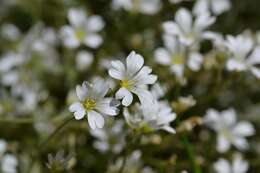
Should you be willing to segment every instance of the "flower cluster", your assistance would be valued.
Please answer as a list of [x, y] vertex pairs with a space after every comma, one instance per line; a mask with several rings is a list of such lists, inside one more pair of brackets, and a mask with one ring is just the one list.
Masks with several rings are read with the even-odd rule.
[[260, 153], [259, 122], [259, 112], [260, 94], [259, 90], [260, 68], [260, 33], [258, 21], [259, 13], [257, 7], [257, 0], [236, 2], [229, 0], [113, 0], [109, 1], [49, 0], [42, 2], [35, 0], [31, 3], [15, 0], [2, 0], [0, 4], [0, 166], [0, 173], [22, 173], [63, 172], [150, 173], [195, 172], [238, 173], [259, 172], [260, 166], [258, 157]]

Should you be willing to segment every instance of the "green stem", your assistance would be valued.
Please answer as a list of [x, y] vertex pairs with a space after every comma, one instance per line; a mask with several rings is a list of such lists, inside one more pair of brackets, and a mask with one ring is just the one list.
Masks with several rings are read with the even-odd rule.
[[40, 149], [43, 150], [51, 139], [66, 125], [75, 118], [73, 117], [71, 117], [67, 119], [57, 127], [54, 131], [54, 132], [51, 133], [50, 136], [47, 137], [47, 139], [43, 141], [40, 145]]
[[193, 168], [194, 173], [202, 173], [202, 172], [199, 165], [198, 164], [195, 159], [193, 147], [192, 146], [189, 142], [187, 137], [185, 135], [182, 140], [183, 143], [187, 152], [189, 158]]

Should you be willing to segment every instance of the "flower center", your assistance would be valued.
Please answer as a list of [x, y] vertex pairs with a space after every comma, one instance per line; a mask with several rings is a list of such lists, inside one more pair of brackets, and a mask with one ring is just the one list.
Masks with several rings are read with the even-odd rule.
[[222, 131], [221, 132], [226, 139], [228, 140], [232, 140], [232, 137], [228, 129], [224, 128], [220, 130]]
[[95, 108], [96, 104], [95, 100], [89, 98], [87, 99], [83, 102], [83, 104], [85, 109], [88, 110], [93, 110]]
[[77, 39], [81, 41], [85, 41], [84, 40], [86, 33], [82, 30], [78, 29], [78, 31], [77, 29], [75, 34]]
[[175, 54], [172, 58], [172, 64], [174, 64], [179, 65], [184, 63], [184, 60], [182, 55], [180, 54]]
[[121, 87], [129, 89], [130, 87], [129, 81], [127, 80], [121, 80], [120, 85]]

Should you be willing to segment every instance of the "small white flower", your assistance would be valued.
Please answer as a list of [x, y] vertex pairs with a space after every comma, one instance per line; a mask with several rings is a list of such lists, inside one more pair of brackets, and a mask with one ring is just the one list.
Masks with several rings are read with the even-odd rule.
[[105, 127], [101, 129], [91, 130], [90, 131], [91, 135], [95, 137], [96, 139], [93, 144], [93, 147], [97, 149], [101, 152], [103, 153], [106, 152], [111, 151], [114, 153], [120, 153], [123, 149], [125, 145], [125, 135], [123, 127], [124, 127], [124, 122], [121, 120], [117, 120], [119, 121], [113, 121], [106, 123]]
[[235, 37], [233, 36], [228, 36], [226, 42], [226, 46], [230, 54], [230, 57], [227, 62], [226, 66], [229, 71], [243, 71], [248, 70], [252, 72], [257, 78], [260, 78], [260, 70], [256, 65], [260, 64], [260, 46], [258, 46], [254, 47], [254, 45], [253, 40], [249, 37], [243, 35], [239, 35]]
[[175, 120], [176, 116], [176, 114], [172, 112], [172, 110], [168, 105], [167, 103], [163, 102], [157, 102], [151, 105], [151, 104], [136, 105], [136, 112], [132, 114], [131, 115], [126, 107], [124, 110], [124, 115], [128, 124], [134, 128], [142, 128], [149, 131], [157, 130], [161, 129], [166, 131], [170, 133], [175, 133], [175, 131], [170, 125], [171, 122]]
[[68, 18], [71, 25], [72, 26], [68, 25], [62, 27], [61, 30], [61, 35], [65, 46], [66, 46], [70, 48], [76, 48], [81, 45], [79, 44], [84, 44], [89, 47], [92, 48], [96, 48], [102, 44], [103, 40], [102, 38], [97, 32], [101, 31], [105, 24], [104, 23], [100, 16], [95, 15], [91, 16], [86, 16], [85, 11], [82, 9], [71, 8], [68, 13]]
[[249, 166], [247, 161], [243, 160], [242, 159], [241, 155], [237, 154], [236, 154], [233, 159], [232, 163], [228, 162], [226, 159], [220, 158], [218, 161], [214, 163], [214, 169], [216, 173], [246, 173], [248, 170]]
[[217, 151], [221, 152], [225, 152], [229, 150], [232, 143], [237, 149], [243, 150], [248, 149], [249, 145], [245, 137], [252, 136], [255, 132], [254, 128], [252, 124], [246, 121], [236, 122], [236, 113], [233, 109], [229, 109], [221, 112], [219, 112], [213, 109], [209, 109], [206, 114], [204, 118], [204, 121], [206, 125], [212, 129], [217, 132]]
[[93, 54], [87, 51], [82, 51], [78, 52], [78, 53], [76, 57], [76, 65], [77, 69], [82, 70], [86, 70], [86, 68], [88, 68], [92, 63], [94, 58]]
[[147, 66], [143, 66], [144, 62], [144, 60], [142, 56], [132, 51], [128, 56], [126, 59], [126, 64], [125, 64], [118, 60], [110, 62], [112, 67], [109, 70], [109, 75], [113, 78], [120, 80], [120, 84], [121, 88], [116, 92], [116, 98], [118, 99], [122, 99], [122, 103], [124, 106], [128, 106], [132, 103], [133, 99], [133, 97], [132, 93], [136, 94], [138, 97], [141, 103], [144, 103], [153, 101], [153, 97], [151, 93], [145, 88], [148, 84], [153, 84], [157, 81], [157, 76], [151, 74], [152, 70], [152, 69]]
[[112, 8], [116, 10], [122, 8], [129, 11], [138, 12], [149, 15], [152, 15], [156, 13], [160, 10], [161, 6], [161, 4], [160, 0], [113, 0], [112, 3]]
[[2, 154], [6, 151], [7, 145], [6, 141], [1, 139], [0, 140], [0, 158]]
[[166, 34], [175, 35], [173, 36], [178, 36], [178, 37], [182, 43], [186, 45], [190, 45], [195, 43], [199, 41], [203, 38], [204, 31], [215, 22], [215, 17], [210, 16], [208, 13], [204, 13], [196, 17], [196, 18], [193, 22], [193, 19], [192, 14], [186, 9], [184, 8], [180, 8], [176, 13], [175, 17], [175, 21], [168, 21], [164, 22], [163, 27]]
[[202, 15], [200, 14], [211, 12], [215, 15], [219, 15], [227, 11], [231, 8], [231, 4], [230, 0], [197, 0], [193, 9], [193, 13], [197, 15]]
[[17, 172], [16, 168], [18, 164], [17, 158], [13, 155], [9, 154], [5, 154], [7, 155], [4, 155], [1, 161], [1, 166], [3, 173], [15, 173]]
[[161, 48], [156, 49], [154, 54], [156, 62], [160, 64], [170, 66], [170, 69], [177, 77], [182, 78], [184, 77], [184, 71], [186, 64], [193, 71], [198, 71], [200, 68], [203, 60], [201, 55], [199, 53], [195, 52], [191, 52], [187, 53], [187, 49], [186, 46], [181, 43], [180, 42], [176, 37], [167, 34], [163, 36], [165, 47], [165, 48], [161, 47]]
[[1, 28], [1, 36], [9, 40], [13, 41], [17, 41], [19, 38], [20, 40], [21, 34], [19, 30], [15, 25], [11, 24], [4, 24]]
[[101, 128], [104, 126], [105, 121], [103, 116], [107, 115], [112, 116], [114, 116], [118, 114], [118, 110], [114, 104], [113, 103], [113, 98], [107, 97], [105, 97], [109, 89], [108, 85], [102, 80], [98, 80], [94, 81], [93, 85], [86, 82], [83, 82], [82, 86], [77, 85], [76, 89], [76, 93], [78, 98], [80, 102], [72, 103], [74, 104], [70, 105], [69, 110], [74, 113], [75, 119], [79, 120], [83, 118], [87, 113], [88, 121], [89, 125], [92, 129]]

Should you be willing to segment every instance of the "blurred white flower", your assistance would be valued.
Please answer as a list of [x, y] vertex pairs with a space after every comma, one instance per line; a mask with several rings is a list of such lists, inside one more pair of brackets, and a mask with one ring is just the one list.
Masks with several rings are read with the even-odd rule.
[[164, 85], [163, 87], [160, 83], [155, 83], [151, 88], [151, 92], [155, 99], [159, 99], [163, 97], [167, 91], [167, 89]]
[[14, 67], [22, 64], [24, 61], [20, 54], [13, 52], [9, 52], [1, 56], [0, 63], [0, 72], [6, 72], [10, 70]]
[[92, 53], [87, 51], [80, 51], [77, 53], [76, 60], [76, 65], [77, 69], [82, 70], [87, 70], [88, 67], [92, 64], [94, 57]]
[[178, 36], [178, 37], [182, 43], [189, 46], [198, 42], [203, 38], [203, 35], [206, 29], [210, 26], [215, 22], [215, 17], [210, 16], [208, 13], [204, 13], [198, 16], [193, 20], [192, 14], [187, 9], [183, 8], [180, 8], [176, 13], [175, 17], [175, 21], [167, 21], [163, 23], [163, 27], [166, 34], [175, 35], [173, 36]]
[[83, 118], [87, 114], [89, 126], [93, 129], [99, 128], [103, 128], [105, 121], [103, 116], [109, 115], [110, 116], [114, 116], [118, 114], [118, 109], [115, 107], [118, 106], [113, 104], [113, 98], [107, 97], [105, 97], [109, 89], [108, 85], [105, 81], [101, 80], [94, 80], [93, 85], [86, 82], [83, 82], [82, 86], [77, 85], [76, 89], [76, 93], [80, 102], [77, 102], [70, 105], [69, 110], [74, 113], [75, 119], [79, 120]]
[[159, 0], [113, 0], [112, 3], [112, 8], [116, 10], [122, 8], [129, 11], [138, 12], [149, 15], [151, 15], [155, 14], [160, 10], [161, 6], [161, 1]]
[[260, 78], [260, 70], [256, 65], [260, 64], [260, 46], [258, 46], [254, 47], [254, 43], [252, 39], [249, 37], [243, 35], [239, 35], [235, 37], [233, 36], [227, 36], [226, 45], [227, 48], [230, 54], [230, 57], [227, 61], [227, 62], [226, 66], [229, 71], [243, 71], [248, 70], [252, 72], [257, 78]]
[[6, 154], [6, 156], [5, 154], [1, 160], [1, 166], [3, 173], [15, 173], [17, 172], [16, 167], [17, 169], [18, 163], [17, 159], [14, 155], [8, 154]]
[[7, 142], [5, 140], [1, 139], [0, 140], [0, 158], [1, 156], [6, 150], [7, 146]]
[[248, 142], [247, 142], [246, 138], [255, 134], [255, 131], [253, 125], [249, 122], [246, 121], [236, 122], [236, 113], [233, 109], [229, 109], [221, 112], [219, 112], [213, 109], [209, 109], [206, 113], [206, 114], [204, 118], [204, 123], [210, 128], [217, 132], [217, 151], [222, 153], [228, 151], [230, 148], [231, 144], [233, 145], [240, 150], [244, 150], [248, 148], [249, 146]]
[[2, 37], [7, 39], [11, 41], [18, 41], [16, 40], [20, 39], [21, 35], [20, 30], [13, 24], [9, 24], [10, 23], [6, 24], [3, 24], [1, 27], [1, 35]]
[[225, 159], [221, 158], [216, 162], [214, 164], [214, 169], [216, 173], [246, 173], [248, 170], [249, 166], [247, 161], [243, 160], [240, 154], [235, 154], [234, 158], [233, 159], [232, 163], [231, 163]]
[[154, 173], [154, 172], [151, 167], [145, 166], [144, 168], [143, 164], [144, 165], [141, 159], [142, 154], [141, 151], [137, 150], [135, 150], [126, 158], [125, 163], [125, 165], [124, 163], [124, 159], [122, 158], [117, 159], [115, 163], [114, 164], [109, 166], [107, 173], [119, 172], [122, 166], [122, 165], [124, 164], [122, 172], [125, 173]]
[[188, 1], [193, 1], [191, 0], [168, 0], [172, 3], [174, 3], [174, 4], [183, 2]]
[[125, 64], [118, 60], [110, 62], [112, 67], [109, 70], [109, 75], [113, 78], [120, 80], [120, 87], [121, 87], [116, 93], [116, 98], [118, 99], [122, 99], [122, 103], [124, 106], [128, 106], [132, 103], [133, 99], [133, 97], [132, 93], [136, 94], [142, 104], [153, 101], [154, 100], [152, 94], [145, 88], [149, 84], [153, 84], [157, 81], [157, 76], [151, 74], [152, 70], [152, 69], [147, 66], [143, 66], [144, 62], [143, 58], [140, 54], [136, 54], [133, 50], [128, 56], [126, 59], [126, 64]]
[[105, 24], [101, 17], [96, 15], [88, 16], [86, 15], [84, 10], [80, 8], [73, 8], [69, 10], [68, 15], [68, 19], [71, 25], [66, 25], [61, 28], [61, 36], [63, 40], [64, 45], [70, 48], [76, 48], [81, 45], [79, 44], [84, 44], [89, 47], [92, 48], [96, 48], [102, 44], [103, 40], [101, 36], [96, 32], [98, 32], [102, 30]]
[[215, 15], [219, 15], [227, 11], [231, 8], [231, 4], [230, 0], [197, 0], [193, 8], [193, 13], [197, 15], [201, 15], [205, 13], [209, 13], [211, 12]]
[[139, 128], [149, 132], [150, 131], [159, 130], [161, 129], [166, 131], [170, 133], [175, 133], [175, 131], [170, 125], [171, 122], [175, 120], [176, 116], [176, 115], [169, 106], [166, 102], [157, 102], [152, 104], [142, 104], [144, 105], [137, 104], [135, 110], [137, 110], [133, 113], [130, 113], [126, 107], [124, 110], [124, 116], [127, 122], [131, 127], [135, 128]]
[[112, 121], [108, 123], [101, 129], [90, 130], [91, 135], [95, 137], [96, 139], [93, 144], [93, 147], [97, 149], [101, 152], [106, 152], [111, 151], [114, 153], [120, 153], [123, 149], [125, 145], [125, 135], [123, 127], [124, 126], [124, 122], [120, 120], [116, 121]]
[[163, 36], [165, 47], [166, 48], [163, 47], [156, 49], [154, 54], [156, 62], [160, 64], [170, 66], [170, 69], [177, 77], [182, 78], [184, 77], [184, 71], [186, 64], [193, 71], [198, 71], [200, 68], [203, 60], [201, 55], [197, 52], [193, 51], [194, 52], [188, 52], [186, 46], [181, 43], [180, 42], [175, 36], [167, 35], [167, 34]]

